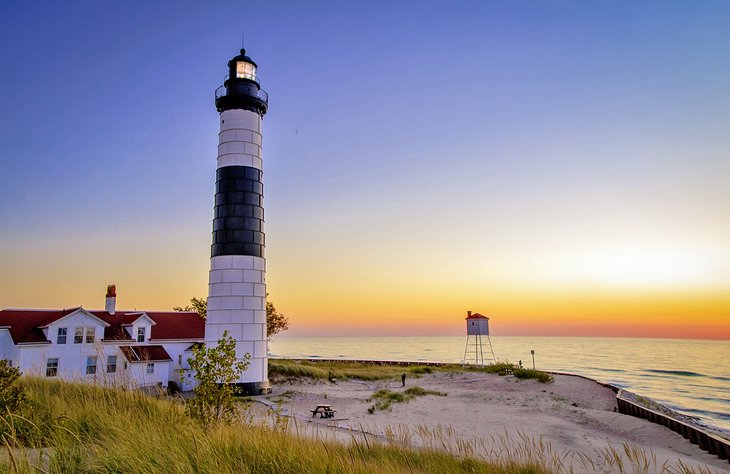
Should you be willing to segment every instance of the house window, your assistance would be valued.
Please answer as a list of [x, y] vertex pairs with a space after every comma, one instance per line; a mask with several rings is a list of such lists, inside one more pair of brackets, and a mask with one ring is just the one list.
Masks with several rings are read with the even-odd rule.
[[82, 327], [76, 327], [74, 333], [74, 344], [79, 344], [83, 343], [83, 338], [84, 328]]
[[154, 374], [154, 368], [155, 364], [153, 363], [147, 363], [146, 369], [146, 373], [149, 374]]
[[97, 357], [95, 356], [89, 356], [88, 358], [87, 356], [86, 369], [86, 374], [88, 375], [92, 374], [96, 374], [97, 361]]
[[67, 328], [58, 328], [57, 335], [57, 344], [66, 344], [67, 338]]
[[180, 355], [178, 357], [178, 365], [182, 365], [182, 357], [184, 356]]
[[47, 360], [46, 377], [53, 377], [57, 376], [58, 368], [58, 358], [50, 358]]
[[124, 363], [124, 369], [127, 370], [128, 366], [126, 360]]
[[114, 373], [116, 372], [117, 364], [117, 356], [115, 355], [109, 355], [107, 359], [107, 373]]
[[146, 328], [144, 327], [138, 327], [137, 334], [137, 342], [145, 342], [145, 338]]
[[93, 327], [87, 327], [86, 330], [86, 335], [85, 342], [88, 343], [94, 343], [95, 333], [95, 328]]

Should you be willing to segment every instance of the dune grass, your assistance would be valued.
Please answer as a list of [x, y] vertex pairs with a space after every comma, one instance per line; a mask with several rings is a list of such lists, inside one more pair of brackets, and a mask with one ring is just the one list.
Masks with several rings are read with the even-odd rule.
[[333, 378], [338, 379], [381, 380], [400, 377], [402, 373], [415, 376], [431, 372], [436, 368], [422, 365], [405, 366], [390, 364], [376, 364], [368, 362], [344, 361], [314, 361], [287, 359], [269, 359], [269, 376], [302, 377], [308, 377], [316, 379], [324, 379]]
[[375, 404], [368, 408], [368, 413], [372, 414], [377, 410], [389, 410], [393, 403], [399, 403], [408, 402], [419, 396], [433, 395], [440, 396], [447, 396], [447, 393], [425, 389], [421, 387], [415, 386], [400, 392], [386, 389], [380, 389], [375, 392], [368, 401], [375, 401]]
[[553, 378], [550, 374], [537, 370], [520, 368], [514, 364], [501, 362], [482, 367], [453, 364], [433, 365], [404, 365], [384, 363], [349, 361], [335, 361], [329, 360], [315, 361], [295, 359], [269, 359], [269, 377], [307, 377], [315, 379], [343, 379], [378, 380], [395, 379], [405, 372], [409, 376], [417, 377], [423, 374], [435, 372], [484, 372], [504, 375], [509, 372], [519, 379], [535, 379], [543, 383], [551, 382]]
[[467, 456], [456, 457], [433, 449], [412, 450], [404, 447], [359, 441], [353, 437], [350, 444], [299, 437], [282, 430], [243, 422], [216, 426], [207, 431], [184, 415], [182, 402], [147, 396], [140, 393], [25, 377], [22, 382], [33, 405], [20, 415], [4, 415], [0, 420], [9, 428], [2, 440], [5, 448], [0, 458], [0, 472], [14, 472], [184, 473], [255, 472], [288, 473], [344, 472], [363, 473], [408, 472], [544, 473], [549, 471], [539, 465], [513, 462], [492, 464]]

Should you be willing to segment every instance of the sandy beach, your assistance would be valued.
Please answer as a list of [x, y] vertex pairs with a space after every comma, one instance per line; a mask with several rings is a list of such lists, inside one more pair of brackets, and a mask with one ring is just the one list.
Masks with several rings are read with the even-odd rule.
[[[293, 422], [288, 426], [301, 434], [346, 440], [367, 438], [371, 440], [447, 450], [456, 454], [469, 454], [488, 459], [539, 460], [557, 471], [592, 472], [682, 472], [681, 465], [718, 472], [730, 472], [730, 464], [702, 450], [671, 430], [644, 420], [620, 414], [616, 410], [615, 394], [611, 389], [588, 379], [556, 374], [554, 382], [546, 384], [533, 380], [519, 380], [514, 377], [483, 373], [446, 373], [436, 372], [416, 378], [409, 376], [403, 389], [400, 380], [378, 381], [328, 381], [290, 378], [273, 379], [273, 393], [258, 400]], [[375, 391], [383, 388], [396, 392], [415, 386], [447, 394], [419, 396], [405, 403], [394, 403], [389, 409], [367, 412], [375, 403], [370, 399]], [[313, 418], [310, 410], [319, 404], [330, 404], [337, 414], [331, 419]], [[263, 405], [259, 404], [258, 413], [264, 413]]]

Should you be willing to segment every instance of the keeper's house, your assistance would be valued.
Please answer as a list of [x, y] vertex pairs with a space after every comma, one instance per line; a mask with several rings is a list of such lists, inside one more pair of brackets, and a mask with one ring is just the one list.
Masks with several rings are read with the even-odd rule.
[[0, 359], [5, 359], [24, 374], [134, 388], [149, 386], [167, 386], [172, 380], [184, 389], [190, 389], [188, 358], [194, 345], [204, 341], [205, 321], [195, 312], [115, 311], [116, 294], [114, 285], [110, 285], [107, 291], [105, 311], [87, 310], [82, 307], [59, 310], [7, 309], [0, 311]]

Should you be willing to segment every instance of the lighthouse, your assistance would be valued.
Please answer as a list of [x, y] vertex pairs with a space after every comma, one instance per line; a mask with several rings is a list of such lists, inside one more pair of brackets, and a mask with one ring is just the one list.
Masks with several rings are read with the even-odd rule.
[[260, 88], [256, 63], [242, 50], [228, 62], [228, 72], [223, 85], [215, 91], [215, 106], [220, 115], [220, 128], [217, 161], [215, 198], [205, 340], [206, 346], [215, 346], [225, 332], [236, 340], [236, 358], [242, 361], [248, 353], [250, 365], [237, 384], [245, 394], [269, 393], [267, 350], [264, 215], [262, 171], [262, 120], [268, 108], [268, 95]]

